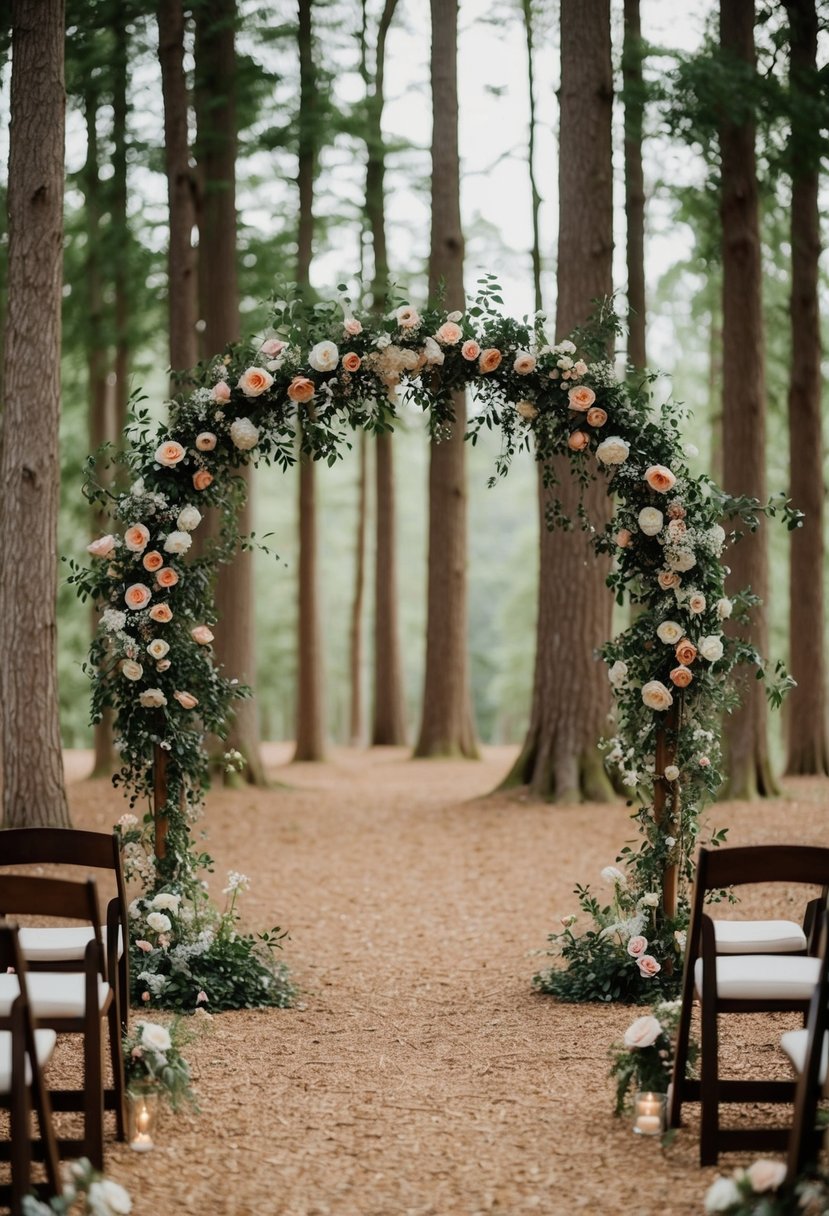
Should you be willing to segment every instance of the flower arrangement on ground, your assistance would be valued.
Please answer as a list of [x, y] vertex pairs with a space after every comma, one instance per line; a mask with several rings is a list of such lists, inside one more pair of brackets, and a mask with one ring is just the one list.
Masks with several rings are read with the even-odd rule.
[[705, 1213], [722, 1213], [728, 1216], [826, 1216], [829, 1211], [829, 1175], [823, 1171], [811, 1171], [798, 1178], [794, 1185], [786, 1185], [787, 1166], [778, 1160], [758, 1159], [747, 1169], [737, 1169], [731, 1177], [720, 1176], [710, 1185], [704, 1200]]
[[[616, 736], [608, 744], [608, 762], [616, 767], [636, 804], [642, 845], [622, 855], [635, 901], [659, 889], [667, 865], [688, 876], [701, 801], [718, 787], [717, 722], [734, 700], [729, 674], [740, 660], [763, 664], [751, 647], [722, 633], [723, 620], [749, 611], [752, 596], [725, 597], [721, 554], [740, 524], [755, 527], [759, 512], [778, 508], [727, 496], [705, 477], [693, 477], [680, 435], [681, 411], [670, 401], [656, 409], [649, 393], [651, 377], [618, 380], [608, 354], [619, 323], [609, 306], [570, 339], [554, 343], [541, 314], [518, 321], [501, 315], [499, 287], [489, 275], [465, 313], [418, 308], [402, 300], [371, 325], [355, 316], [349, 301], [310, 304], [295, 297], [275, 303], [269, 337], [231, 347], [193, 372], [190, 389], [171, 402], [168, 423], [160, 429], [139, 412], [126, 460], [131, 485], [115, 498], [89, 481], [87, 495], [114, 514], [118, 526], [89, 545], [93, 568], [73, 567], [72, 581], [101, 608], [99, 632], [90, 653], [94, 718], [112, 706], [122, 766], [116, 779], [129, 789], [132, 802], [153, 793], [153, 752], [167, 756], [166, 855], [158, 860], [150, 891], [195, 875], [200, 865], [190, 834], [209, 778], [204, 743], [208, 731], [225, 738], [234, 699], [245, 692], [215, 666], [212, 649], [217, 622], [211, 587], [219, 563], [230, 559], [239, 542], [236, 520], [244, 485], [236, 470], [252, 461], [290, 467], [300, 456], [334, 462], [353, 428], [386, 433], [403, 398], [423, 408], [434, 441], [444, 439], [454, 421], [453, 393], [469, 389], [477, 404], [468, 428], [473, 443], [483, 428], [499, 430], [502, 443], [495, 474], [505, 475], [517, 450], [533, 450], [549, 492], [548, 525], [572, 526], [555, 494], [554, 455], [568, 455], [581, 486], [603, 477], [616, 506], [611, 525], [596, 532], [583, 510], [578, 513], [597, 550], [615, 558], [609, 585], [620, 601], [626, 594], [642, 608], [634, 624], [604, 650], [618, 706]], [[579, 999], [641, 992], [633, 999], [651, 999], [654, 978], [629, 956], [620, 930], [616, 961], [621, 980], [590, 995], [579, 980]], [[656, 911], [649, 952], [665, 976], [687, 909], [682, 897], [677, 911]], [[192, 537], [207, 508], [219, 511], [220, 537], [192, 558]], [[592, 954], [594, 937], [569, 935], [569, 966]], [[654, 819], [655, 794], [667, 796], [671, 812]], [[768, 685], [778, 700], [787, 680], [781, 672]], [[666, 739], [670, 760], [657, 767], [659, 738]], [[728, 536], [719, 519], [734, 521]]]
[[129, 1216], [132, 1210], [132, 1200], [125, 1188], [94, 1169], [88, 1159], [82, 1158], [64, 1167], [64, 1183], [61, 1195], [46, 1203], [32, 1196], [24, 1197], [22, 1205], [23, 1216], [69, 1216], [69, 1212], [81, 1212], [86, 1216]]
[[[650, 1091], [656, 1093], [667, 1093], [673, 1070], [675, 1034], [679, 1019], [680, 1001], [663, 1001], [655, 1004], [650, 1013], [636, 1018], [625, 1032], [622, 1041], [614, 1044], [611, 1050], [612, 1062], [610, 1073], [616, 1084], [615, 1114], [620, 1116], [629, 1106], [632, 1094], [638, 1091]], [[689, 1044], [689, 1067], [693, 1066], [697, 1056], [696, 1043]]]
[[192, 1087], [189, 1064], [181, 1053], [184, 1046], [195, 1038], [191, 1023], [186, 1025], [177, 1017], [165, 1025], [143, 1019], [134, 1019], [130, 1033], [125, 1035], [122, 1042], [127, 1090], [133, 1096], [146, 1091], [154, 1092], [176, 1111], [185, 1103], [197, 1111], [198, 1105]]

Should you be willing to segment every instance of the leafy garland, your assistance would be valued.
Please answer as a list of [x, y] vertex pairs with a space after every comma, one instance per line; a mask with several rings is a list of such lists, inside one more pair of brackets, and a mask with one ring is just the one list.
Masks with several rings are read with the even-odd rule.
[[[419, 311], [404, 301], [371, 326], [354, 317], [349, 301], [308, 304], [295, 294], [274, 304], [270, 337], [234, 347], [196, 369], [189, 390], [170, 402], [169, 423], [159, 428], [139, 409], [126, 456], [130, 488], [113, 494], [87, 478], [86, 495], [110, 511], [118, 527], [89, 546], [93, 567], [73, 566], [70, 582], [102, 608], [99, 631], [89, 654], [93, 721], [111, 706], [122, 766], [114, 781], [128, 788], [131, 805], [152, 795], [154, 747], [168, 753], [167, 856], [155, 864], [150, 853], [142, 861], [147, 892], [194, 890], [198, 872], [210, 859], [195, 850], [191, 833], [208, 783], [207, 733], [226, 738], [233, 701], [247, 692], [215, 666], [212, 648], [217, 621], [212, 595], [217, 566], [232, 557], [240, 542], [235, 519], [245, 490], [237, 471], [248, 463], [275, 463], [285, 470], [299, 459], [336, 461], [354, 428], [388, 432], [403, 399], [423, 409], [434, 441], [446, 437], [454, 421], [453, 393], [470, 390], [476, 404], [468, 429], [473, 444], [483, 428], [501, 431], [496, 473], [505, 476], [518, 449], [532, 450], [544, 469], [550, 526], [570, 526], [556, 497], [551, 457], [567, 453], [582, 487], [602, 475], [617, 506], [611, 523], [597, 533], [581, 509], [578, 516], [597, 550], [615, 557], [609, 582], [619, 602], [625, 594], [642, 609], [632, 626], [604, 647], [619, 718], [606, 755], [637, 802], [641, 846], [623, 849], [614, 905], [604, 909], [582, 888], [581, 904], [598, 928], [576, 939], [569, 927], [551, 939], [570, 967], [535, 979], [541, 987], [573, 999], [653, 999], [653, 980], [667, 958], [675, 958], [688, 907], [683, 893], [676, 922], [662, 915], [659, 894], [660, 873], [673, 858], [688, 879], [701, 804], [720, 784], [717, 718], [735, 700], [729, 675], [737, 661], [762, 662], [749, 645], [722, 635], [722, 621], [731, 614], [742, 620], [754, 600], [749, 594], [726, 599], [721, 553], [730, 539], [719, 522], [727, 517], [756, 528], [758, 512], [782, 509], [793, 527], [797, 517], [784, 505], [729, 498], [706, 477], [692, 477], [680, 435], [681, 411], [670, 401], [654, 412], [649, 378], [618, 380], [607, 354], [619, 324], [609, 305], [571, 339], [552, 345], [542, 314], [519, 321], [501, 315], [498, 283], [487, 275], [467, 312]], [[681, 815], [655, 825], [651, 806], [658, 782], [681, 794]], [[676, 763], [661, 773], [655, 767], [657, 732], [669, 719]], [[192, 536], [211, 507], [221, 521], [217, 534], [190, 557]], [[590, 979], [597, 957], [603, 969], [600, 990]], [[149, 812], [138, 834], [145, 845], [153, 823]], [[786, 680], [779, 672], [770, 693], [779, 700]]]

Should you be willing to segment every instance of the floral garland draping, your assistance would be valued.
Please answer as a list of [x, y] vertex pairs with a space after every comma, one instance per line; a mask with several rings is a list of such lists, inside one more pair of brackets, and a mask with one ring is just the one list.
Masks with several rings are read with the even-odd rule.
[[[722, 634], [724, 618], [743, 615], [752, 602], [750, 595], [725, 597], [722, 552], [729, 539], [719, 520], [741, 516], [755, 526], [758, 503], [730, 499], [707, 478], [692, 476], [680, 434], [681, 412], [671, 401], [654, 412], [648, 377], [619, 381], [606, 353], [618, 323], [609, 307], [570, 340], [554, 344], [545, 332], [543, 316], [517, 321], [500, 315], [498, 285], [488, 276], [466, 312], [421, 311], [403, 302], [377, 323], [358, 319], [347, 304], [280, 301], [274, 306], [269, 337], [234, 347], [196, 369], [188, 390], [170, 403], [168, 424], [159, 427], [139, 411], [128, 454], [129, 488], [114, 496], [89, 481], [87, 494], [109, 508], [118, 526], [89, 545], [93, 566], [72, 570], [80, 593], [101, 605], [100, 627], [90, 653], [94, 719], [112, 706], [121, 765], [117, 778], [135, 801], [152, 795], [154, 748], [167, 754], [166, 857], [153, 857], [151, 816], [125, 834], [127, 858], [150, 892], [185, 889], [207, 859], [194, 850], [191, 832], [208, 781], [205, 736], [226, 736], [233, 700], [246, 692], [215, 665], [212, 647], [215, 631], [231, 625], [216, 621], [211, 588], [218, 563], [229, 560], [240, 541], [234, 523], [243, 488], [236, 471], [250, 461], [290, 466], [299, 458], [335, 461], [353, 428], [388, 431], [403, 398], [423, 408], [437, 442], [453, 423], [452, 393], [469, 388], [476, 404], [468, 430], [500, 429], [502, 444], [496, 472], [505, 474], [518, 448], [533, 449], [550, 486], [549, 523], [565, 525], [548, 459], [566, 452], [582, 484], [603, 476], [616, 505], [611, 524], [590, 536], [597, 550], [614, 555], [611, 589], [641, 606], [635, 622], [603, 649], [617, 703], [617, 729], [606, 754], [638, 807], [641, 847], [623, 850], [612, 908], [604, 909], [584, 890], [583, 906], [598, 922], [592, 936], [575, 937], [569, 923], [559, 944], [578, 979], [578, 961], [612, 946], [622, 981], [611, 982], [604, 999], [646, 989], [668, 959], [675, 960], [686, 913], [682, 897], [675, 915], [666, 915], [659, 900], [660, 875], [672, 863], [688, 878], [701, 802], [720, 785], [717, 715], [734, 700], [729, 676], [736, 661], [758, 659], [749, 646]], [[208, 507], [218, 509], [220, 533], [192, 558], [191, 543]], [[656, 824], [651, 809], [660, 785], [681, 809]], [[668, 722], [672, 764], [656, 770], [657, 737]]]

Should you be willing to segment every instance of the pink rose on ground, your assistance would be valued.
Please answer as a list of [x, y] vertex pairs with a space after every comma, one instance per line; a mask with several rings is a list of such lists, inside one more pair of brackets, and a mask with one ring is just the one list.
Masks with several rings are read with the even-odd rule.
[[191, 629], [191, 636], [196, 643], [200, 645], [209, 645], [214, 639], [214, 635], [211, 629], [205, 625], [200, 625]]
[[176, 441], [172, 440], [168, 440], [157, 448], [154, 458], [160, 464], [166, 467], [173, 467], [182, 461], [186, 454], [184, 447]]
[[350, 336], [357, 336], [362, 332], [363, 328], [361, 323], [357, 318], [351, 317], [344, 320], [344, 332]]
[[661, 493], [665, 493], [671, 490], [676, 483], [676, 477], [667, 467], [660, 465], [654, 465], [649, 467], [646, 471], [644, 479], [652, 490]]
[[87, 550], [93, 557], [104, 558], [109, 557], [113, 552], [115, 548], [115, 537], [109, 534], [107, 534], [96, 539], [87, 546]]
[[260, 352], [266, 356], [272, 358], [278, 356], [285, 347], [285, 342], [275, 338], [270, 338], [265, 341], [260, 348]]
[[252, 367], [245, 370], [239, 379], [237, 387], [248, 397], [258, 397], [270, 388], [273, 383], [273, 377], [266, 370], [256, 367]]
[[196, 437], [195, 446], [200, 451], [210, 451], [214, 450], [217, 444], [217, 436], [211, 432], [202, 432]]
[[448, 321], [439, 327], [435, 334], [435, 340], [442, 345], [456, 345], [460, 340], [462, 336], [462, 330], [457, 324], [451, 321]]
[[204, 990], [200, 990], [196, 998], [196, 1004], [208, 1003], [209, 998]]
[[471, 362], [476, 360], [480, 356], [481, 349], [478, 343], [474, 339], [469, 339], [463, 343], [461, 350], [461, 354], [464, 359]]
[[596, 397], [594, 390], [587, 386], [573, 387], [568, 392], [569, 407], [574, 410], [581, 412], [585, 412], [594, 404]]
[[231, 394], [230, 385], [224, 380], [219, 380], [214, 387], [212, 391], [212, 397], [214, 402], [219, 403], [226, 403], [230, 400]]
[[649, 955], [642, 955], [637, 960], [637, 965], [642, 976], [646, 978], [650, 978], [654, 976], [661, 970], [661, 966], [653, 956]]
[[642, 956], [646, 951], [648, 944], [647, 939], [641, 935], [637, 935], [630, 938], [627, 947], [628, 954], [635, 958]]
[[145, 525], [139, 523], [131, 526], [127, 529], [124, 535], [124, 544], [131, 552], [140, 553], [145, 549], [150, 539], [150, 535], [149, 531]]
[[496, 348], [487, 348], [481, 352], [478, 365], [481, 373], [486, 374], [497, 369], [502, 360], [502, 352]]
[[124, 598], [127, 606], [134, 611], [139, 611], [146, 607], [150, 602], [152, 595], [150, 588], [145, 585], [140, 583], [130, 585], [126, 590]]
[[185, 691], [175, 691], [173, 695], [176, 701], [180, 704], [183, 709], [188, 710], [195, 708], [198, 704], [197, 698], [190, 693]]
[[515, 372], [520, 375], [525, 375], [529, 374], [535, 369], [536, 363], [535, 357], [530, 353], [526, 351], [517, 351], [513, 366]]
[[652, 1015], [643, 1015], [638, 1018], [628, 1027], [623, 1037], [624, 1045], [629, 1049], [637, 1048], [642, 1049], [653, 1045], [662, 1033], [662, 1027], [658, 1020]]

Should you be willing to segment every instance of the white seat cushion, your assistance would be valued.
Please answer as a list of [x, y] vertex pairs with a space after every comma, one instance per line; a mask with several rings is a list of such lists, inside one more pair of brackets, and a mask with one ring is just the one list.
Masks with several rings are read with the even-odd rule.
[[[60, 973], [56, 972], [30, 972], [27, 976], [27, 987], [33, 1015], [36, 1020], [50, 1020], [54, 1018], [81, 1018], [85, 1016], [85, 977], [83, 972]], [[15, 974], [2, 974], [0, 978], [0, 1015], [7, 1014], [19, 992], [18, 980]], [[103, 1008], [110, 994], [110, 986], [104, 981], [98, 980], [99, 1009]]]
[[[0, 1093], [5, 1094], [11, 1093], [12, 1085], [12, 1035], [10, 1031], [0, 1032]], [[35, 1048], [38, 1062], [42, 1068], [48, 1061], [53, 1053], [57, 1036], [55, 1030], [39, 1029], [35, 1031]], [[27, 1055], [26, 1060], [26, 1085], [31, 1084], [31, 1066]]]
[[[805, 1066], [808, 1037], [808, 1032], [805, 1028], [784, 1033], [781, 1037], [781, 1047], [790, 1060], [797, 1073], [801, 1074]], [[825, 1084], [827, 1076], [827, 1066], [829, 1062], [829, 1036], [825, 1035], [820, 1070], [820, 1083]]]
[[[49, 962], [82, 961], [87, 946], [93, 937], [92, 927], [73, 926], [67, 927], [60, 926], [43, 928], [19, 928], [18, 938], [24, 958], [30, 963]], [[123, 949], [122, 933], [119, 926], [118, 941], [118, 956], [120, 959]], [[102, 926], [102, 941], [106, 946], [106, 926]]]
[[714, 926], [717, 951], [722, 954], [779, 953], [793, 953], [806, 950], [807, 942], [803, 929], [794, 922], [783, 920], [751, 920], [747, 921], [714, 919]]
[[[720, 999], [751, 1000], [809, 1000], [817, 983], [819, 960], [814, 957], [752, 954], [754, 955], [721, 956], [716, 960], [717, 992]], [[697, 959], [695, 966], [695, 982], [697, 993], [701, 992], [703, 973], [703, 959]]]

